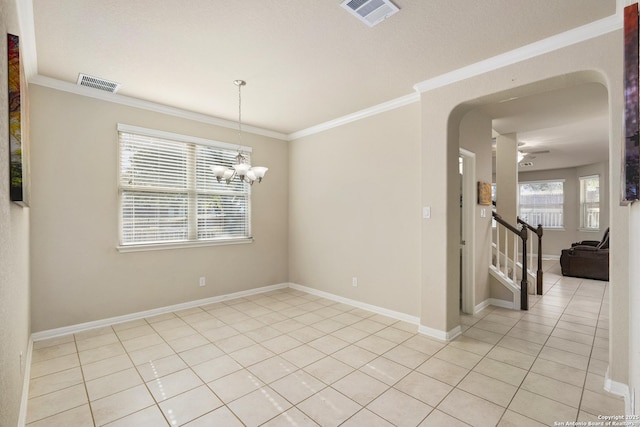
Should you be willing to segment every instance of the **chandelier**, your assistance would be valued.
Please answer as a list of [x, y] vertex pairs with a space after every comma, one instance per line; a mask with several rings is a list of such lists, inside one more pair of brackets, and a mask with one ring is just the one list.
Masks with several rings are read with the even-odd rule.
[[[238, 180], [252, 185], [256, 180], [260, 183], [268, 169], [267, 167], [257, 166], [252, 166], [249, 162], [246, 155], [242, 151], [240, 147], [236, 156], [236, 163], [230, 168], [219, 165], [214, 165], [210, 166], [211, 169], [218, 182], [224, 181], [229, 185], [234, 178], [238, 178]], [[242, 133], [242, 117], [241, 88], [247, 84], [244, 80], [235, 80], [234, 83], [238, 88], [239, 109], [238, 110], [238, 146], [242, 147], [241, 141]]]

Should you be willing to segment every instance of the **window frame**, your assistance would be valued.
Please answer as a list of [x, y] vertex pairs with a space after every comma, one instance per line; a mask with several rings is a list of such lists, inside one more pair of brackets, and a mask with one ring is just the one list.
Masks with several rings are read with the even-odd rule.
[[585, 221], [583, 204], [587, 203], [583, 200], [583, 181], [589, 179], [598, 178], [598, 213], [600, 213], [601, 204], [600, 199], [600, 174], [591, 174], [593, 175], [580, 176], [578, 177], [579, 199], [579, 231], [590, 232], [600, 232], [600, 222], [598, 217], [598, 224], [597, 228], [585, 226]]
[[[203, 138], [118, 123], [117, 128], [117, 184], [118, 216], [118, 243], [116, 247], [119, 252], [131, 252], [226, 245], [253, 243], [252, 228], [251, 185], [244, 183], [242, 192], [234, 194], [246, 194], [246, 212], [243, 218], [246, 229], [246, 234], [240, 237], [202, 238], [198, 239], [198, 195], [219, 194], [214, 191], [199, 189], [196, 180], [196, 153], [198, 146], [209, 147], [235, 154], [240, 151], [250, 159], [252, 148]], [[187, 173], [194, 178], [188, 179], [189, 183], [186, 189], [188, 205], [187, 222], [187, 240], [124, 243], [123, 193], [135, 191], [134, 187], [127, 188], [122, 185], [122, 168], [121, 159], [123, 143], [121, 139], [121, 133], [126, 133], [144, 137], [157, 138], [186, 145], [191, 157], [187, 162], [187, 167], [192, 169]], [[184, 190], [178, 189], [168, 194], [185, 194]], [[231, 194], [221, 190], [220, 195]], [[211, 179], [216, 180], [212, 173]]]
[[[557, 227], [547, 226], [543, 225], [544, 230], [563, 231], [565, 230], [565, 185], [566, 179], [549, 179], [547, 180], [540, 180], [526, 181], [518, 182], [518, 190], [517, 194], [518, 200], [518, 217], [524, 220], [521, 213], [521, 204], [520, 200], [521, 196], [521, 186], [525, 184], [531, 184], [554, 183], [562, 183], [562, 193], [563, 197], [562, 204], [562, 225]], [[535, 227], [539, 224], [529, 224]]]

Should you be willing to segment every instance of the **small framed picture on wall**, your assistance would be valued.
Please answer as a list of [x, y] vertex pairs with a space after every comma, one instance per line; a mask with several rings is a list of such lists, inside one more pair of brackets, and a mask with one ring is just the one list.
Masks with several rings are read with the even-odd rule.
[[492, 201], [491, 183], [485, 183], [478, 181], [478, 204], [480, 205], [487, 206], [491, 205]]

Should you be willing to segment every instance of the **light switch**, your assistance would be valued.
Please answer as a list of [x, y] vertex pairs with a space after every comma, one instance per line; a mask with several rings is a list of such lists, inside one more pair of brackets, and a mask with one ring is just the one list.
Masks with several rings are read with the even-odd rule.
[[423, 218], [426, 219], [430, 219], [431, 214], [431, 210], [430, 206], [426, 206], [428, 207], [423, 207]]
[[483, 218], [487, 217], [486, 216], [486, 208], [481, 208], [480, 215]]

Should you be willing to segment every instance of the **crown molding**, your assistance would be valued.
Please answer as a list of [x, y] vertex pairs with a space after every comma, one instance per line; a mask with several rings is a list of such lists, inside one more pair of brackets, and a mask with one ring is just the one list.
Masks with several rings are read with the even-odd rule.
[[437, 76], [414, 85], [415, 94], [408, 95], [326, 122], [289, 134], [287, 139], [294, 140], [321, 132], [415, 102], [419, 101], [419, 94], [467, 79], [532, 58], [618, 30], [622, 28], [622, 13], [624, 0], [616, 0], [616, 13], [608, 17], [516, 49]]
[[[237, 122], [223, 119], [207, 115], [136, 98], [111, 93], [44, 76], [40, 75], [35, 75], [29, 81], [29, 83], [83, 96], [132, 107], [151, 111], [186, 119], [232, 129], [238, 129]], [[288, 135], [278, 132], [253, 126], [243, 124], [242, 128], [243, 132], [284, 140], [288, 140]]]
[[[413, 85], [416, 92], [335, 119], [288, 134], [251, 126], [243, 126], [243, 130], [255, 134], [287, 141], [291, 141], [318, 133], [420, 101], [420, 94], [511, 65], [619, 30], [623, 25], [623, 9], [632, 0], [616, 0], [616, 10], [615, 14], [554, 36], [530, 44], [426, 80]], [[37, 61], [32, 0], [17, 1], [22, 43], [23, 64], [28, 82], [72, 93], [192, 120], [233, 129], [237, 129], [237, 123], [207, 115], [125, 96], [98, 91], [37, 74]]]
[[413, 88], [420, 93], [426, 92], [505, 67], [545, 54], [582, 42], [604, 35], [622, 28], [623, 21], [617, 6], [616, 14], [565, 32], [501, 54], [435, 77], [416, 84]]
[[288, 135], [289, 140], [295, 140], [300, 138], [318, 133], [356, 121], [407, 105], [419, 101], [420, 97], [418, 93], [413, 93], [374, 106], [354, 113], [301, 130]]

